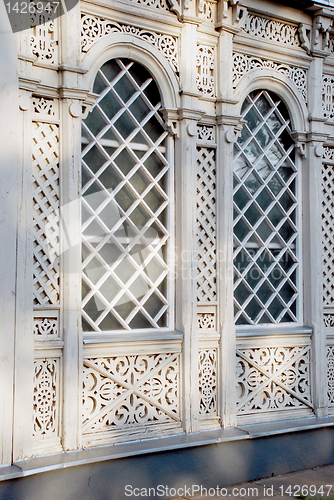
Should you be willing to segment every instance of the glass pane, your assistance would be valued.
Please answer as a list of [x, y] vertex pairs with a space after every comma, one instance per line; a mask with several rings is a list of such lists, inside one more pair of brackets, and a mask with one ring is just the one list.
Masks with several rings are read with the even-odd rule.
[[[167, 295], [167, 245], [170, 240], [166, 222], [169, 218], [169, 199], [166, 192], [169, 166], [166, 159], [167, 135], [159, 110], [160, 96], [157, 85], [144, 67], [127, 59], [115, 59], [106, 63], [98, 74], [94, 87], [96, 93], [101, 92], [92, 111], [83, 122], [82, 143], [83, 156], [82, 179], [83, 186], [89, 186], [83, 193], [83, 222], [90, 223], [83, 231], [82, 253], [84, 260], [82, 293], [83, 299], [92, 293], [86, 281], [99, 286], [99, 291], [82, 307], [85, 315], [82, 320], [83, 331], [95, 331], [130, 330], [134, 328], [153, 328], [166, 326], [168, 316], [165, 302], [160, 294]], [[159, 144], [155, 149], [153, 143]]]
[[99, 103], [99, 105], [104, 112], [110, 120], [113, 118], [116, 113], [120, 110], [122, 106], [120, 104], [117, 100], [114, 94], [110, 91], [106, 94], [106, 95]]

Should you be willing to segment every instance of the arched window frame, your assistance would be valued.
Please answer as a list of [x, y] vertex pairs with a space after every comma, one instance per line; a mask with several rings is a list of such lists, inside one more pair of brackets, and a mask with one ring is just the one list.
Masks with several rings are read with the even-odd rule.
[[[168, 245], [167, 250], [165, 250], [166, 256], [165, 260], [168, 271], [165, 268], [164, 273], [167, 273], [167, 283], [166, 300], [169, 308], [165, 305], [165, 313], [167, 317], [165, 324], [161, 326], [152, 318], [150, 327], [145, 328], [131, 328], [131, 321], [122, 323], [123, 329], [118, 329], [110, 330], [106, 329], [102, 332], [99, 332], [99, 327], [95, 328], [95, 332], [102, 333], [118, 333], [126, 331], [129, 333], [137, 331], [141, 333], [150, 332], [150, 330], [159, 331], [163, 334], [164, 331], [174, 330], [175, 321], [174, 319], [175, 309], [174, 304], [175, 300], [174, 295], [175, 284], [174, 279], [175, 274], [174, 269], [174, 252], [173, 250], [175, 243], [174, 210], [174, 139], [168, 129], [168, 118], [167, 121], [162, 117], [157, 117], [160, 121], [160, 125], [165, 128], [164, 137], [166, 144], [165, 148], [166, 150], [165, 159], [168, 166], [168, 170], [165, 174], [166, 178], [166, 193], [168, 200], [163, 203], [167, 212], [166, 221], [167, 232], [163, 238], [165, 238]], [[138, 63], [137, 58], [131, 58], [132, 64], [139, 64], [143, 67], [143, 70], [151, 74], [151, 79], [160, 94], [160, 105], [155, 106], [160, 109], [163, 108], [164, 97], [162, 94], [162, 89], [166, 89], [166, 82], [160, 82], [152, 76], [152, 72], [143, 65], [141, 61]], [[148, 185], [143, 192], [149, 191], [153, 188], [161, 189], [158, 184], [158, 180], [153, 187], [154, 179], [147, 170], [146, 173], [150, 180], [151, 188]], [[148, 106], [150, 106], [149, 98], [144, 94], [147, 83], [143, 83], [143, 89], [139, 90], [139, 85], [135, 92], [141, 92], [141, 96]], [[112, 58], [108, 61], [118, 61], [118, 64], [123, 64], [121, 58]], [[126, 113], [128, 113], [132, 103], [130, 98], [129, 104], [124, 108]], [[157, 110], [154, 110], [152, 105], [150, 112], [152, 114], [157, 116]], [[99, 74], [101, 79], [101, 71], [102, 65], [96, 74], [96, 80]], [[158, 286], [154, 289], [152, 296], [155, 292], [159, 294]], [[100, 97], [97, 97], [93, 106], [99, 102]], [[168, 116], [168, 110], [164, 109], [164, 116]], [[138, 301], [135, 309], [141, 306]], [[145, 135], [145, 131], [139, 127], [139, 129]], [[134, 202], [140, 204], [140, 200], [138, 199]], [[128, 146], [125, 139], [124, 143], [126, 148]], [[136, 86], [134, 79], [132, 84]], [[124, 287], [127, 291], [130, 287]], [[156, 151], [159, 156], [158, 147]], [[137, 266], [137, 273], [140, 266]], [[157, 88], [159, 83], [161, 88]], [[170, 101], [170, 96], [166, 99]], [[152, 289], [152, 284], [148, 286]], [[150, 318], [149, 314], [145, 315]], [[123, 71], [125, 71], [125, 67], [123, 67]], [[82, 127], [86, 127], [84, 123]], [[93, 330], [88, 333], [93, 333]], [[157, 219], [156, 222], [160, 223]], [[133, 225], [131, 221], [129, 223]], [[144, 165], [142, 166], [145, 170]], [[146, 281], [149, 282], [148, 278]]]

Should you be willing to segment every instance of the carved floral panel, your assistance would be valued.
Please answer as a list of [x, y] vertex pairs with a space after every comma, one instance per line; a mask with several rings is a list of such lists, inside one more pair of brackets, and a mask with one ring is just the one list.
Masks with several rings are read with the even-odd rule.
[[327, 346], [327, 379], [328, 387], [327, 391], [328, 397], [328, 402], [330, 406], [334, 406], [334, 346]]
[[312, 407], [311, 399], [309, 366], [310, 362], [310, 347], [273, 347], [246, 349], [237, 349], [237, 407], [239, 415], [266, 412], [305, 408]]
[[36, 339], [41, 340], [53, 339], [58, 337], [58, 317], [36, 317], [34, 320], [34, 335]]
[[33, 436], [37, 439], [41, 439], [57, 437], [59, 432], [58, 426], [59, 414], [59, 390], [58, 386], [59, 370], [59, 358], [48, 358], [46, 359], [39, 359], [34, 362], [35, 370], [34, 393], [33, 399], [34, 425]]
[[150, 355], [135, 355], [84, 359], [83, 413], [83, 433], [86, 434], [118, 429], [118, 430], [153, 424], [171, 423], [180, 420], [179, 407], [179, 354], [154, 354]]
[[199, 351], [199, 381], [200, 403], [199, 411], [201, 416], [205, 417], [217, 415], [217, 349], [204, 349]]

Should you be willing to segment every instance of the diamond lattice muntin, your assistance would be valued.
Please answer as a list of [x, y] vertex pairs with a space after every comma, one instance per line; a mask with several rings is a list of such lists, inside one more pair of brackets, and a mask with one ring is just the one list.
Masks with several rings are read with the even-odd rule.
[[297, 181], [297, 169], [295, 163], [295, 145], [291, 136], [289, 115], [285, 105], [275, 94], [263, 90], [250, 93], [242, 106], [242, 115], [245, 122], [240, 136], [235, 146], [234, 167], [234, 287], [235, 321], [237, 325], [243, 325], [289, 323], [297, 321], [297, 288], [298, 270], [297, 247], [298, 242], [297, 215], [298, 206], [296, 197]]
[[140, 64], [124, 59], [115, 59], [104, 64], [98, 72], [93, 91], [99, 95], [91, 112], [83, 122], [82, 135], [82, 243], [83, 264], [82, 285], [82, 316], [83, 330], [99, 332], [148, 328], [159, 328], [167, 326], [167, 311], [168, 307], [167, 286], [168, 270], [167, 259], [169, 198], [167, 192], [169, 168], [167, 157], [167, 131], [159, 110], [161, 106], [159, 91], [150, 74]]

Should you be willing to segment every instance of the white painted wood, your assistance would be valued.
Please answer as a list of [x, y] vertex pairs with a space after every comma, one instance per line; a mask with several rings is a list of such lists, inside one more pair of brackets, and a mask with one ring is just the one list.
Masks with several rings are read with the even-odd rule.
[[80, 202], [81, 178], [80, 152], [81, 124], [81, 117], [73, 118], [68, 111], [73, 100], [64, 99], [61, 108], [62, 125], [61, 134], [61, 166], [60, 175], [61, 211], [61, 270], [63, 278], [62, 283], [62, 314], [60, 324], [63, 331], [64, 344], [63, 359], [63, 380], [62, 441], [64, 450], [76, 450], [80, 445], [81, 427], [80, 422], [82, 395], [82, 337], [80, 308], [81, 304], [81, 206]]
[[1, 116], [7, 118], [0, 121], [0, 139], [1, 143], [0, 168], [1, 175], [0, 190], [0, 232], [2, 244], [0, 248], [0, 257], [2, 278], [0, 285], [1, 350], [0, 359], [1, 392], [0, 427], [0, 464], [10, 464], [12, 460], [12, 440], [14, 361], [15, 307], [16, 277], [16, 238], [19, 198], [20, 149], [17, 144], [17, 134], [19, 127], [18, 93], [16, 40], [11, 30], [4, 3], [0, 8], [0, 43], [3, 48], [0, 55], [0, 108]]
[[33, 191], [32, 162], [31, 158], [32, 152], [32, 141], [31, 104], [30, 93], [22, 91], [20, 99], [25, 99], [29, 104], [29, 108], [20, 112], [20, 127], [17, 138], [19, 137], [22, 144], [21, 155], [21, 161], [20, 182], [18, 183], [20, 203], [19, 208], [17, 254], [18, 265], [17, 278], [16, 307], [15, 363], [14, 419], [13, 454], [13, 460], [23, 459], [31, 456], [32, 450], [33, 408], [32, 404], [34, 371], [34, 352], [32, 304], [33, 300], [32, 286], [26, 286], [31, 283], [33, 272], [33, 237], [32, 230], [33, 220], [32, 207]]
[[311, 115], [310, 126], [311, 131], [308, 144], [308, 165], [306, 178], [304, 182], [304, 192], [307, 210], [304, 214], [304, 223], [307, 227], [304, 242], [304, 249], [309, 249], [305, 254], [304, 268], [305, 278], [304, 284], [305, 302], [305, 322], [313, 327], [312, 346], [312, 387], [314, 408], [317, 416], [326, 416], [328, 403], [327, 394], [326, 345], [326, 333], [322, 315], [323, 299], [322, 256], [322, 223], [321, 219], [322, 187], [321, 177], [322, 165], [322, 157], [316, 155], [316, 148], [322, 145], [325, 138], [323, 134], [323, 121], [320, 117], [322, 109], [320, 104], [322, 84], [322, 71], [323, 61], [320, 57], [314, 59], [309, 70], [309, 106]]

